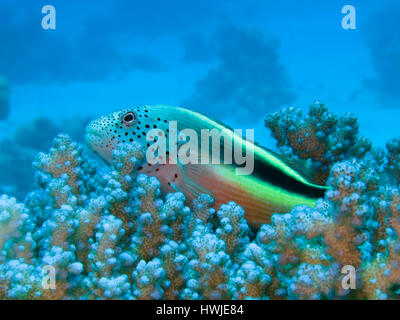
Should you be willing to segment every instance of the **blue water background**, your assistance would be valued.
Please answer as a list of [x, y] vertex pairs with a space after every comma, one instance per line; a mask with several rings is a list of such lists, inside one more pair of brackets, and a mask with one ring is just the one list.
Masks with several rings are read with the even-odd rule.
[[[280, 1], [252, 0], [218, 1], [199, 0], [141, 1], [62, 1], [2, 0], [0, 4], [0, 75], [7, 79], [10, 90], [10, 113], [8, 118], [0, 121], [0, 135], [7, 147], [2, 147], [0, 166], [2, 174], [0, 193], [6, 192], [20, 196], [29, 183], [17, 186], [14, 180], [32, 179], [29, 157], [25, 152], [22, 161], [19, 149], [46, 150], [56, 132], [70, 132], [77, 139], [82, 136], [84, 124], [91, 118], [132, 105], [157, 104], [180, 105], [199, 110], [236, 128], [255, 128], [255, 140], [272, 148], [274, 144], [262, 122], [266, 113], [276, 111], [285, 105], [305, 108], [316, 100], [326, 103], [331, 111], [340, 114], [351, 112], [358, 116], [361, 134], [373, 140], [375, 145], [383, 146], [388, 139], [400, 135], [398, 122], [400, 118], [400, 6], [398, 1], [342, 0], [284, 0]], [[43, 30], [41, 26], [42, 8], [46, 3], [56, 7], [56, 30]], [[356, 7], [356, 30], [344, 30], [341, 25], [342, 16], [341, 9], [346, 3]], [[45, 117], [47, 122], [32, 129], [33, 120]], [[16, 172], [7, 170], [12, 164]], [[9, 144], [15, 145], [11, 152]]]

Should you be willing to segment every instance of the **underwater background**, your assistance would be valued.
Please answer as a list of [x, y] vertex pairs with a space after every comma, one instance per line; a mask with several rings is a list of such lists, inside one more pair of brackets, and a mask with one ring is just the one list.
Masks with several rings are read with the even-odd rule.
[[129, 106], [160, 104], [182, 106], [197, 110], [226, 123], [234, 128], [255, 128], [255, 141], [272, 148], [274, 144], [265, 128], [263, 119], [268, 112], [276, 111], [285, 106], [306, 107], [315, 101], [321, 101], [337, 114], [356, 113], [360, 123], [360, 132], [379, 146], [398, 134], [397, 123], [400, 113], [399, 75], [400, 71], [398, 22], [400, 13], [398, 1], [351, 1], [356, 9], [356, 30], [343, 30], [341, 23], [343, 16], [341, 10], [346, 1], [192, 1], [51, 1], [56, 10], [56, 30], [44, 30], [41, 25], [43, 1], [5, 1], [0, 3], [0, 74], [9, 86], [9, 104], [2, 102], [0, 115], [1, 155], [0, 164], [1, 172], [0, 191], [17, 196], [21, 201], [33, 182], [30, 164], [33, 158], [32, 150], [46, 150], [57, 133], [67, 132], [80, 142], [83, 138], [83, 130], [88, 121], [106, 113]]
[[[400, 6], [398, 1], [354, 0], [350, 1], [259, 1], [255, 0], [215, 1], [17, 1], [3, 0], [0, 4], [0, 187], [0, 203], [0, 298], [91, 298], [148, 299], [341, 298], [398, 299], [400, 283], [399, 204], [400, 141], [391, 139], [400, 136], [397, 123], [400, 116]], [[316, 208], [296, 207], [288, 214], [275, 218], [255, 233], [248, 228], [242, 209], [233, 203], [213, 210], [210, 197], [198, 198], [191, 208], [185, 207], [183, 194], [160, 195], [159, 182], [149, 177], [140, 177], [134, 182], [124, 180], [124, 176], [132, 171], [136, 160], [126, 164], [126, 157], [140, 159], [141, 153], [134, 148], [117, 150], [111, 168], [107, 169], [76, 142], [83, 144], [86, 125], [95, 118], [126, 107], [158, 104], [181, 106], [202, 112], [235, 128], [255, 128], [255, 140], [264, 146], [311, 161], [317, 169], [323, 156], [303, 152], [291, 138], [290, 129], [299, 136], [305, 127], [315, 133], [326, 128], [331, 135], [318, 141], [325, 146], [324, 165], [330, 170], [320, 173], [333, 190], [317, 203]], [[339, 287], [342, 265], [355, 265], [363, 290], [357, 294]], [[62, 285], [50, 292], [40, 289], [42, 265], [53, 265], [61, 270], [57, 279]], [[56, 10], [56, 30], [44, 30], [41, 25], [43, 5], [52, 4]], [[342, 29], [342, 7], [349, 4], [356, 8], [356, 29]], [[303, 108], [303, 115], [292, 109], [285, 107]], [[370, 154], [371, 144], [377, 149]]]

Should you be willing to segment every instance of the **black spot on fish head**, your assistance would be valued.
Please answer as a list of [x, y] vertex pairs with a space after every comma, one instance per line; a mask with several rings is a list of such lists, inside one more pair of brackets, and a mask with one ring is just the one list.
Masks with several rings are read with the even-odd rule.
[[145, 146], [152, 144], [159, 139], [164, 138], [168, 141], [170, 120], [166, 115], [164, 111], [157, 107], [145, 106], [128, 108], [112, 113], [95, 120], [88, 126], [87, 133], [87, 141], [89, 146], [104, 159], [111, 160], [112, 150], [120, 143], [131, 143], [136, 141]]
[[145, 106], [137, 107], [133, 110], [137, 113], [138, 120], [135, 126], [137, 133], [142, 141], [153, 141], [154, 137], [161, 136], [157, 133], [162, 130], [162, 135], [167, 138], [169, 133], [169, 127], [170, 119], [168, 119], [164, 111], [162, 111], [159, 107]]

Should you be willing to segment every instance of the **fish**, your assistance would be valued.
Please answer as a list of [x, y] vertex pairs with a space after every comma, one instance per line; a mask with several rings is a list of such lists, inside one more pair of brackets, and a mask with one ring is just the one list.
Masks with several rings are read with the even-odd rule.
[[[288, 212], [297, 205], [315, 206], [317, 199], [322, 198], [329, 188], [315, 183], [312, 178], [313, 173], [304, 161], [298, 161], [283, 156], [250, 140], [244, 138], [228, 126], [201, 113], [180, 107], [155, 105], [133, 107], [110, 113], [90, 122], [86, 129], [85, 140], [90, 149], [107, 163], [111, 163], [113, 150], [121, 143], [139, 142], [146, 148], [146, 155], [152, 153], [159, 163], [147, 159], [136, 169], [138, 173], [154, 176], [160, 180], [162, 193], [183, 192], [189, 204], [200, 195], [205, 193], [213, 196], [215, 208], [232, 200], [245, 210], [245, 217], [251, 227], [256, 227], [270, 222], [272, 214]], [[223, 132], [222, 138], [214, 144], [213, 140], [209, 150], [201, 148], [201, 138], [191, 144], [192, 148], [188, 148], [188, 136], [182, 137], [181, 133], [188, 129], [200, 136], [204, 130]], [[239, 169], [244, 169], [244, 162], [239, 163], [234, 156], [236, 146], [238, 146], [242, 157], [244, 151], [251, 151], [253, 164], [252, 169], [249, 173], [238, 173]], [[197, 161], [184, 162], [176, 155], [189, 154], [193, 151], [194, 157], [190, 158]], [[162, 153], [159, 141], [170, 142]], [[209, 162], [201, 162], [208, 158]], [[230, 162], [228, 156], [232, 155]]]

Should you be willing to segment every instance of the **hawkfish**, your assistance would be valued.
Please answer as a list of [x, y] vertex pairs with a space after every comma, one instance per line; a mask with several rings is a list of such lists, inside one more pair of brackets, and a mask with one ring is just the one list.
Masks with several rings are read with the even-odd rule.
[[[327, 187], [313, 183], [312, 173], [305, 163], [290, 159], [255, 143], [250, 139], [245, 138], [229, 127], [200, 113], [184, 108], [160, 105], [133, 107], [108, 114], [93, 121], [86, 127], [86, 144], [107, 163], [111, 162], [113, 150], [121, 143], [139, 142], [146, 150], [145, 162], [136, 168], [137, 173], [143, 173], [160, 179], [162, 193], [183, 192], [188, 203], [203, 193], [212, 195], [216, 207], [233, 200], [245, 210], [245, 217], [251, 226], [256, 227], [269, 222], [272, 214], [289, 212], [296, 205], [306, 205], [314, 207], [317, 199], [323, 197]], [[221, 133], [217, 138], [210, 134], [208, 140], [204, 137], [203, 132]], [[243, 153], [250, 153], [249, 163], [245, 163]], [[208, 144], [209, 148], [202, 148], [201, 143]], [[197, 133], [197, 138], [192, 136]], [[191, 130], [189, 135], [187, 129]]]

